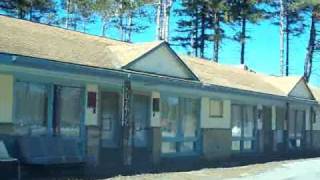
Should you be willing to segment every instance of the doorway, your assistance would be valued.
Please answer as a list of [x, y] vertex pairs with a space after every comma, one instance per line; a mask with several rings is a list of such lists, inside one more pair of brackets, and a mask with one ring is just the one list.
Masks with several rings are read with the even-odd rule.
[[99, 115], [100, 117], [100, 121], [101, 135], [100, 140], [101, 144], [100, 153], [100, 161], [104, 164], [112, 163], [114, 164], [121, 163], [120, 139], [120, 97], [119, 93], [115, 92], [101, 92], [100, 111]]
[[150, 134], [149, 125], [150, 97], [146, 95], [134, 94], [133, 97], [133, 115], [134, 125], [134, 129], [133, 156], [133, 161], [134, 163], [141, 162], [148, 162], [150, 159], [151, 152], [151, 148], [149, 145], [149, 132]]
[[268, 153], [266, 154], [272, 153], [273, 147], [273, 140], [272, 123], [272, 111], [271, 107], [263, 107], [262, 122], [263, 120], [263, 145], [264, 153]]

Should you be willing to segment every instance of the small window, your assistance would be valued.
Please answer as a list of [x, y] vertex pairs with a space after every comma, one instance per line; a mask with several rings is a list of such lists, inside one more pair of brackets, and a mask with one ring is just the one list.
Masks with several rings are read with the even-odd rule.
[[219, 100], [210, 100], [209, 109], [210, 107], [210, 117], [223, 117], [223, 102]]

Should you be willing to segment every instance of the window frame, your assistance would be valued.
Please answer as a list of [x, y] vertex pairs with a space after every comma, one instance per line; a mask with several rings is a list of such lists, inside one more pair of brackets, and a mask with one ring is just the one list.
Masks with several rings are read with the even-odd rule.
[[[16, 97], [17, 87], [17, 83], [21, 82], [25, 83], [34, 84], [38, 84], [46, 86], [47, 99], [46, 108], [47, 113], [46, 120], [46, 133], [43, 134], [46, 136], [54, 136], [53, 130], [54, 108], [55, 103], [54, 102], [55, 95], [54, 88], [56, 86], [80, 88], [81, 93], [80, 94], [81, 109], [79, 122], [80, 126], [80, 130], [79, 135], [78, 137], [74, 137], [60, 136], [60, 137], [68, 139], [72, 138], [70, 139], [84, 140], [85, 132], [85, 94], [84, 87], [79, 85], [80, 86], [75, 86], [67, 85], [63, 83], [58, 83], [52, 82], [48, 83], [41, 81], [37, 81], [31, 80], [28, 78], [16, 78], [15, 77], [13, 90], [14, 92], [13, 112], [14, 112], [13, 120], [14, 124], [17, 120], [16, 112], [17, 110], [17, 105], [18, 101]], [[26, 134], [26, 136], [37, 136], [39, 135]]]
[[[161, 97], [161, 103], [165, 102], [164, 101], [163, 99], [172, 97], [178, 99], [178, 115], [177, 122], [176, 126], [177, 130], [175, 137], [164, 137], [161, 130], [161, 145], [162, 147], [162, 143], [175, 143], [175, 152], [172, 152], [164, 153], [161, 147], [161, 156], [164, 157], [171, 157], [191, 155], [199, 155], [201, 151], [200, 136], [201, 132], [200, 123], [200, 117], [201, 111], [200, 113], [201, 108], [200, 107], [201, 103], [200, 98], [194, 97], [189, 97], [181, 96], [173, 94], [162, 94]], [[197, 117], [196, 132], [195, 137], [188, 137], [184, 136], [182, 124], [183, 124], [183, 112], [182, 108], [186, 105], [181, 103], [187, 102], [185, 100], [185, 99], [189, 99], [197, 101], [199, 105], [199, 111]], [[188, 152], [181, 151], [182, 144], [185, 143], [189, 143], [191, 142], [195, 143], [194, 144], [194, 150], [189, 152], [187, 151]], [[162, 112], [164, 108], [160, 108]]]
[[[23, 80], [15, 78], [14, 83], [13, 91], [14, 95], [13, 104], [13, 122], [15, 134], [18, 126], [17, 123], [17, 102], [18, 102], [17, 95], [17, 84], [20, 83], [24, 83], [37, 85], [41, 85], [45, 86], [46, 91], [47, 95], [46, 111], [46, 116], [44, 121], [46, 122], [46, 131], [45, 135], [50, 135], [49, 130], [49, 128], [52, 126], [49, 126], [50, 122], [49, 123], [50, 119], [48, 118], [50, 114], [50, 108], [49, 110], [50, 104], [50, 93], [49, 88], [50, 90], [50, 85], [47, 83], [38, 82], [32, 81]], [[28, 133], [26, 134], [22, 134], [25, 136], [38, 136], [40, 135], [35, 135]]]
[[[290, 109], [289, 111], [289, 115], [291, 111], [294, 113], [294, 117], [293, 120], [291, 120], [289, 119], [288, 124], [288, 139], [287, 137], [288, 146], [289, 150], [303, 150], [304, 148], [304, 141], [305, 135], [306, 129], [305, 131], [306, 123], [306, 110], [300, 109]], [[298, 116], [297, 116], [299, 112], [302, 113], [303, 117], [302, 121], [302, 128], [301, 137], [299, 137], [297, 136], [299, 131], [297, 125], [298, 124], [297, 121], [299, 121]], [[290, 126], [293, 126], [289, 123], [293, 121], [294, 124], [292, 125], [294, 126], [293, 133], [293, 137], [290, 137]], [[294, 140], [296, 145], [294, 146], [291, 145], [291, 141], [292, 143]], [[297, 142], [299, 142], [299, 146], [297, 146]], [[290, 114], [289, 117], [290, 118]]]
[[[232, 136], [232, 141], [231, 143], [235, 142], [239, 141], [240, 143], [240, 148], [241, 149], [237, 150], [232, 149], [233, 147], [232, 143], [231, 146], [231, 151], [236, 154], [248, 153], [252, 153], [256, 152], [258, 147], [257, 148], [258, 139], [257, 132], [258, 128], [257, 127], [257, 123], [258, 115], [257, 106], [253, 105], [245, 104], [232, 104], [231, 107], [231, 132], [232, 130], [232, 122], [233, 120], [232, 109], [234, 106], [238, 106], [240, 109], [240, 120], [241, 132], [240, 137], [238, 137]], [[253, 111], [253, 133], [252, 137], [245, 137], [244, 133], [245, 116], [245, 110], [247, 107], [251, 107]], [[244, 145], [246, 141], [251, 141], [251, 144], [252, 148], [250, 149], [246, 149], [245, 150]]]

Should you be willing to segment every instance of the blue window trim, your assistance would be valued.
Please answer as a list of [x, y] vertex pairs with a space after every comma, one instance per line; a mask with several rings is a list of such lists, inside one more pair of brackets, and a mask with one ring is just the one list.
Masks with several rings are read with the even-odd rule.
[[38, 82], [35, 80], [25, 80], [21, 78], [14, 77], [14, 88], [13, 86], [14, 95], [13, 112], [14, 112], [13, 116], [14, 124], [16, 121], [16, 110], [17, 102], [16, 95], [17, 91], [16, 86], [17, 88], [17, 82], [24, 82], [28, 83], [45, 85], [47, 88], [48, 97], [47, 108], [48, 109], [47, 116], [47, 135], [52, 137], [53, 133], [52, 125], [53, 121], [53, 109], [54, 103], [53, 105], [54, 93], [54, 86], [57, 85], [65, 87], [73, 87], [80, 88], [81, 94], [80, 92], [81, 100], [80, 98], [81, 104], [82, 109], [81, 107], [80, 117], [79, 122], [80, 120], [80, 133], [79, 137], [66, 137], [60, 136], [63, 138], [69, 139], [73, 139], [76, 141], [80, 141], [82, 151], [83, 155], [85, 151], [85, 142], [86, 138], [85, 127], [85, 88], [82, 86], [68, 86], [64, 84], [56, 83], [48, 83]]
[[[161, 157], [170, 157], [191, 156], [198, 156], [201, 154], [202, 150], [202, 141], [201, 143], [202, 137], [202, 131], [200, 127], [200, 112], [201, 108], [200, 97], [190, 97], [181, 95], [165, 93], [163, 95], [162, 93], [160, 99], [162, 99], [165, 97], [173, 97], [178, 98], [179, 103], [179, 107], [181, 103], [181, 98], [187, 98], [200, 101], [199, 102], [199, 112], [197, 122], [196, 132], [196, 136], [194, 137], [184, 137], [182, 131], [181, 110], [179, 108], [179, 120], [177, 124], [177, 132], [176, 137], [163, 137], [161, 132], [161, 143], [164, 142], [180, 143], [189, 142], [194, 142], [195, 147], [194, 151], [190, 152], [183, 152], [165, 153], [161, 152]], [[177, 152], [179, 149], [179, 147], [177, 147]]]
[[[240, 149], [238, 150], [233, 150], [231, 145], [231, 150], [233, 154], [245, 154], [256, 153], [258, 149], [258, 141], [259, 143], [258, 137], [257, 120], [257, 108], [255, 105], [251, 105], [236, 103], [235, 103], [231, 105], [231, 109], [234, 106], [239, 106], [241, 111], [241, 129], [242, 127], [241, 136], [239, 137], [232, 137], [232, 142], [237, 141], [241, 142], [240, 143]], [[243, 115], [244, 109], [244, 107], [246, 107], [249, 106], [253, 107], [254, 119], [253, 137], [246, 137], [245, 138], [243, 129], [244, 123]], [[244, 149], [244, 141], [251, 141], [253, 146], [252, 149]], [[232, 122], [232, 113], [231, 115], [231, 124]], [[231, 129], [232, 131], [232, 126]]]

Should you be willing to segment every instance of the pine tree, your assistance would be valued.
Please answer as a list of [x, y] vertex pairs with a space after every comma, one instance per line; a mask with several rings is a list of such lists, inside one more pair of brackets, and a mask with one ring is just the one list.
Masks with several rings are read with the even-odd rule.
[[229, 12], [233, 24], [239, 27], [239, 31], [235, 34], [234, 39], [235, 40], [240, 43], [241, 47], [240, 58], [240, 63], [243, 64], [245, 63], [245, 57], [246, 41], [249, 37], [247, 31], [247, 24], [249, 23], [256, 24], [261, 20], [263, 19], [266, 12], [263, 7], [264, 1], [260, 0], [231, 0], [227, 2], [230, 9]]
[[112, 19], [112, 24], [118, 29], [120, 36], [121, 41], [131, 42], [133, 33], [140, 33], [144, 31], [148, 26], [140, 24], [138, 21], [139, 18], [142, 18], [149, 17], [148, 11], [144, 8], [145, 5], [151, 1], [149, 0], [119, 0], [121, 1], [116, 1], [115, 10], [116, 8], [115, 16], [116, 17]]
[[316, 50], [320, 50], [319, 42], [317, 40], [317, 24], [320, 20], [320, 2], [319, 2], [316, 0], [310, 0], [306, 1], [302, 0], [299, 2], [301, 3], [308, 8], [307, 9], [311, 12], [310, 21], [309, 39], [307, 49], [307, 51], [304, 64], [304, 79], [308, 82], [310, 81], [311, 73], [312, 75], [314, 53], [315, 53]]
[[77, 12], [81, 19], [83, 32], [86, 32], [86, 25], [91, 22], [91, 18], [95, 10], [95, 5], [93, 0], [78, 0], [77, 2], [76, 0]]
[[212, 40], [213, 44], [213, 49], [212, 54], [213, 52], [212, 59], [214, 61], [219, 62], [219, 55], [220, 45], [222, 41], [225, 36], [224, 31], [221, 25], [222, 23], [226, 23], [226, 22], [228, 18], [228, 5], [225, 0], [215, 0], [209, 2], [209, 9], [210, 25], [210, 29], [211, 27], [213, 33], [212, 34], [210, 40]]
[[94, 9], [96, 13], [100, 16], [101, 20], [101, 36], [105, 36], [106, 35], [106, 31], [107, 27], [110, 23], [112, 17], [114, 17], [116, 12], [115, 8], [116, 4], [115, 0], [97, 0], [94, 5]]
[[210, 26], [209, 25], [209, 21], [210, 19], [208, 15], [209, 10], [209, 6], [208, 1], [204, 0], [196, 0], [188, 1], [186, 0], [181, 2], [182, 8], [175, 10], [176, 16], [177, 14], [180, 18], [177, 24], [178, 28], [175, 30], [180, 33], [176, 36], [171, 39], [176, 43], [174, 44], [184, 47], [188, 52], [188, 54], [192, 54], [197, 57], [205, 58], [205, 49], [210, 38], [208, 30]]
[[21, 19], [27, 19], [31, 21], [39, 22], [43, 22], [46, 23], [47, 18], [52, 15], [56, 13], [56, 4], [54, 0], [3, 0], [1, 1], [0, 2], [0, 10], [4, 11], [7, 15], [17, 17]]

